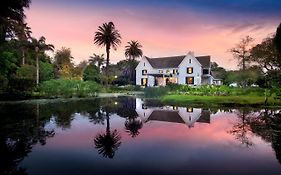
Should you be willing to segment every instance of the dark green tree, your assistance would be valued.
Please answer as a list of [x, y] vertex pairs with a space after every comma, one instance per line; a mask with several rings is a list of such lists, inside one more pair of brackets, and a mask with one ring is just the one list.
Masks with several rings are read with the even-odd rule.
[[24, 23], [25, 16], [24, 12], [24, 8], [28, 8], [30, 4], [31, 0], [3, 0], [1, 1], [0, 10], [0, 43], [2, 43], [6, 38], [8, 36], [13, 37], [16, 31], [17, 31], [17, 27], [16, 26], [21, 23], [21, 24]]
[[274, 43], [280, 55], [281, 53], [281, 23], [280, 23], [276, 31], [276, 34], [274, 38]]

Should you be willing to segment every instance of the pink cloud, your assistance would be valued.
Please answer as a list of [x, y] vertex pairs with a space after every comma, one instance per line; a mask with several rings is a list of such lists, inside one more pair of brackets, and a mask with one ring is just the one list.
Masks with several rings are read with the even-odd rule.
[[186, 54], [189, 51], [194, 51], [196, 55], [211, 55], [213, 61], [226, 68], [231, 69], [236, 68], [236, 64], [231, 55], [227, 50], [233, 47], [243, 36], [250, 35], [255, 38], [258, 43], [270, 33], [274, 32], [276, 26], [272, 25], [267, 25], [263, 27], [259, 25], [243, 24], [239, 25], [235, 20], [233, 26], [228, 25], [224, 22], [213, 20], [207, 17], [192, 11], [188, 12], [175, 11], [168, 9], [155, 10], [150, 9], [144, 10], [135, 10], [124, 8], [113, 9], [107, 8], [81, 9], [45, 6], [44, 7], [35, 2], [27, 12], [27, 21], [31, 27], [34, 36], [38, 37], [44, 35], [47, 39], [47, 41], [54, 44], [58, 50], [63, 46], [71, 48], [76, 63], [86, 59], [93, 53], [104, 53], [106, 49], [98, 47], [93, 44], [94, 33], [99, 25], [105, 22], [113, 21], [120, 32], [122, 36], [122, 43], [117, 51], [111, 51], [111, 61], [116, 62], [124, 58], [124, 47], [129, 40], [139, 40], [143, 46], [144, 54], [151, 57]]

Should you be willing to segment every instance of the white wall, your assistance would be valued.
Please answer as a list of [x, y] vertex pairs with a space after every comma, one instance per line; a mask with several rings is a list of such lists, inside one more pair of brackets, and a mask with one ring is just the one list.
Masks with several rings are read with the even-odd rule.
[[[193, 55], [189, 54], [187, 54], [187, 55], [179, 66], [179, 80], [178, 78], [179, 84], [186, 84], [186, 77], [190, 76], [193, 77], [194, 77], [194, 85], [201, 85], [202, 70], [202, 66], [201, 65], [198, 61]], [[193, 67], [193, 73], [191, 74], [187, 74], [187, 67]], [[191, 63], [189, 63], [189, 59], [191, 59]]]
[[[141, 80], [142, 78], [146, 78], [150, 77], [146, 75], [142, 75], [142, 70], [146, 69], [148, 73], [151, 73], [153, 70], [152, 66], [150, 64], [146, 58], [144, 57], [143, 56], [139, 63], [137, 67], [136, 68], [136, 85], [141, 85]], [[151, 80], [148, 79], [148, 82], [151, 83]]]

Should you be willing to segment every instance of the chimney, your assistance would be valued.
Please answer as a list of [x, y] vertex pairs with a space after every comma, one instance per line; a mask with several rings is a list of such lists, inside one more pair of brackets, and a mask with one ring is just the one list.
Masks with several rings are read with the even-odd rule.
[[194, 52], [193, 51], [189, 51], [188, 54], [194, 57]]

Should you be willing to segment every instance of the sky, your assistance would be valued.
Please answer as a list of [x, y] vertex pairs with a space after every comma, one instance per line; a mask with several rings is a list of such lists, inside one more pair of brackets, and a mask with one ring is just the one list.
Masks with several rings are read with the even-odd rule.
[[32, 0], [30, 8], [26, 10], [26, 20], [32, 30], [34, 37], [46, 36], [48, 43], [53, 44], [57, 50], [63, 47], [70, 48], [76, 64], [84, 60], [88, 60], [90, 55], [94, 54], [105, 54], [105, 48], [99, 47], [94, 45], [94, 34], [99, 26], [106, 22], [112, 21], [122, 36], [122, 43], [116, 50], [111, 50], [110, 57], [111, 62], [115, 63], [125, 58], [124, 53], [124, 48], [128, 41], [133, 40], [137, 40], [142, 44], [144, 55], [150, 57], [158, 57], [165, 56], [182, 55], [186, 54], [190, 51], [194, 52], [195, 56], [207, 55], [211, 55], [211, 61], [215, 61], [221, 66], [227, 69], [237, 69], [237, 63], [228, 50], [232, 48], [243, 38], [248, 35], [255, 39], [254, 44], [260, 43], [265, 38], [275, 33], [277, 27], [281, 21], [281, 0], [172, 0], [143, 0], [139, 1], [125, 0], [106, 0], [102, 1], [90, 0]]

